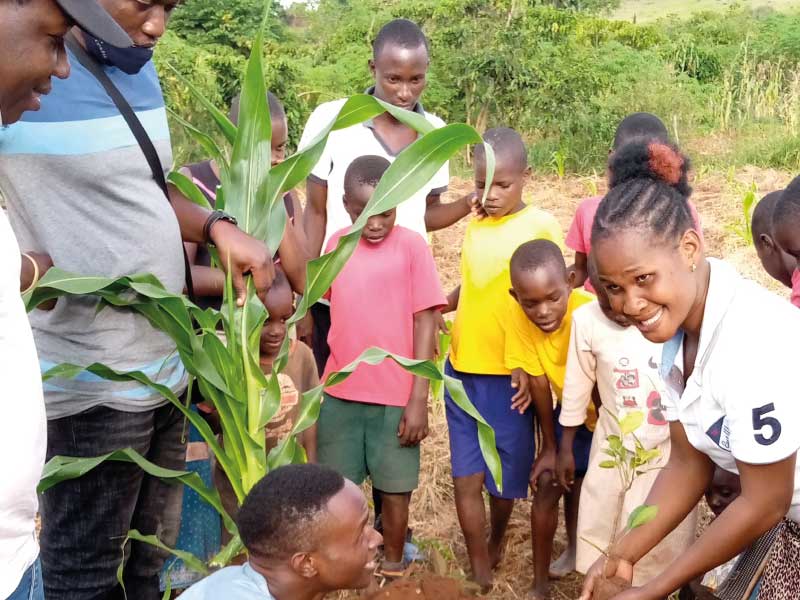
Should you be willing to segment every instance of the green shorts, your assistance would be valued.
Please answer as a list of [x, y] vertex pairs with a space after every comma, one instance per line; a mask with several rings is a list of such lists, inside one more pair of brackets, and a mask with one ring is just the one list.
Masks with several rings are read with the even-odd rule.
[[396, 434], [404, 407], [385, 406], [337, 399], [325, 393], [323, 399], [318, 424], [318, 462], [335, 469], [348, 479], [359, 485], [369, 476], [375, 488], [388, 493], [408, 493], [418, 488], [420, 461], [420, 446], [402, 447]]

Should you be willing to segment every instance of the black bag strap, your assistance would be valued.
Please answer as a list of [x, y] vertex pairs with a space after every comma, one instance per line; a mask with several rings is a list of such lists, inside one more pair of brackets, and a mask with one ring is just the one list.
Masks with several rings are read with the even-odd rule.
[[[166, 199], [170, 201], [168, 188], [160, 160], [151, 139], [130, 105], [99, 63], [84, 50], [71, 32], [65, 38], [66, 44], [77, 59], [98, 81], [103, 87], [118, 109], [132, 132], [145, 157], [151, 170], [153, 178], [162, 190]], [[193, 302], [195, 302], [194, 288], [190, 262], [184, 246], [181, 242], [183, 253], [185, 269], [185, 280], [189, 298]]]

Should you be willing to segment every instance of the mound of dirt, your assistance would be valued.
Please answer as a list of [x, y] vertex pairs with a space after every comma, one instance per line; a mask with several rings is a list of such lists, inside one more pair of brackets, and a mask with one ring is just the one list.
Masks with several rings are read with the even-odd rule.
[[433, 575], [426, 575], [419, 579], [413, 579], [407, 578], [399, 579], [370, 596], [368, 600], [463, 600], [471, 597], [463, 590], [459, 581], [445, 577]]

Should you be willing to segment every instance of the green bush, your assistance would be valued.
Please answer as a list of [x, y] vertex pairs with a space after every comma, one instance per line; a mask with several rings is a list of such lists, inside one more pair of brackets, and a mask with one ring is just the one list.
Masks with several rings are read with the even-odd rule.
[[[771, 147], [796, 148], [793, 138], [800, 123], [800, 15], [732, 8], [723, 13], [702, 12], [681, 20], [676, 15], [644, 26], [598, 16], [615, 2], [578, 0], [358, 0], [320, 0], [311, 8], [274, 9], [265, 76], [268, 85], [285, 103], [289, 119], [291, 143], [295, 145], [308, 115], [319, 103], [363, 91], [371, 82], [367, 64], [371, 54], [370, 44], [382, 24], [394, 17], [408, 17], [421, 24], [431, 42], [431, 68], [423, 102], [426, 108], [449, 122], [466, 122], [480, 130], [500, 124], [518, 128], [529, 143], [531, 160], [535, 168], [550, 170], [555, 152], [571, 171], [602, 170], [616, 123], [631, 111], [648, 111], [660, 115], [690, 153], [694, 150], [693, 141], [718, 132], [728, 136], [762, 127], [778, 132]], [[248, 48], [248, 38], [258, 23], [252, 17], [260, 0], [189, 0], [175, 14], [159, 62], [173, 60], [185, 66], [197, 64], [195, 75], [209, 95], [227, 102], [234, 93], [242, 63], [236, 58]], [[181, 107], [180, 114], [196, 115], [184, 91], [166, 83], [167, 104]], [[798, 168], [795, 152], [768, 153], [775, 166]], [[193, 155], [181, 133], [175, 132], [180, 157]], [[731, 144], [736, 161], [743, 159], [747, 149]]]

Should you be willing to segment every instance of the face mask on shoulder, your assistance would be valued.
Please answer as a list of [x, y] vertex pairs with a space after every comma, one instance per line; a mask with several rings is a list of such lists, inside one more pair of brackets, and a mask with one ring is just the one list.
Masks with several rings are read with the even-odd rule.
[[136, 74], [150, 61], [153, 55], [153, 48], [140, 47], [118, 48], [110, 45], [84, 31], [83, 35], [86, 42], [86, 48], [87, 52], [102, 64], [119, 68], [119, 69], [128, 74]]

